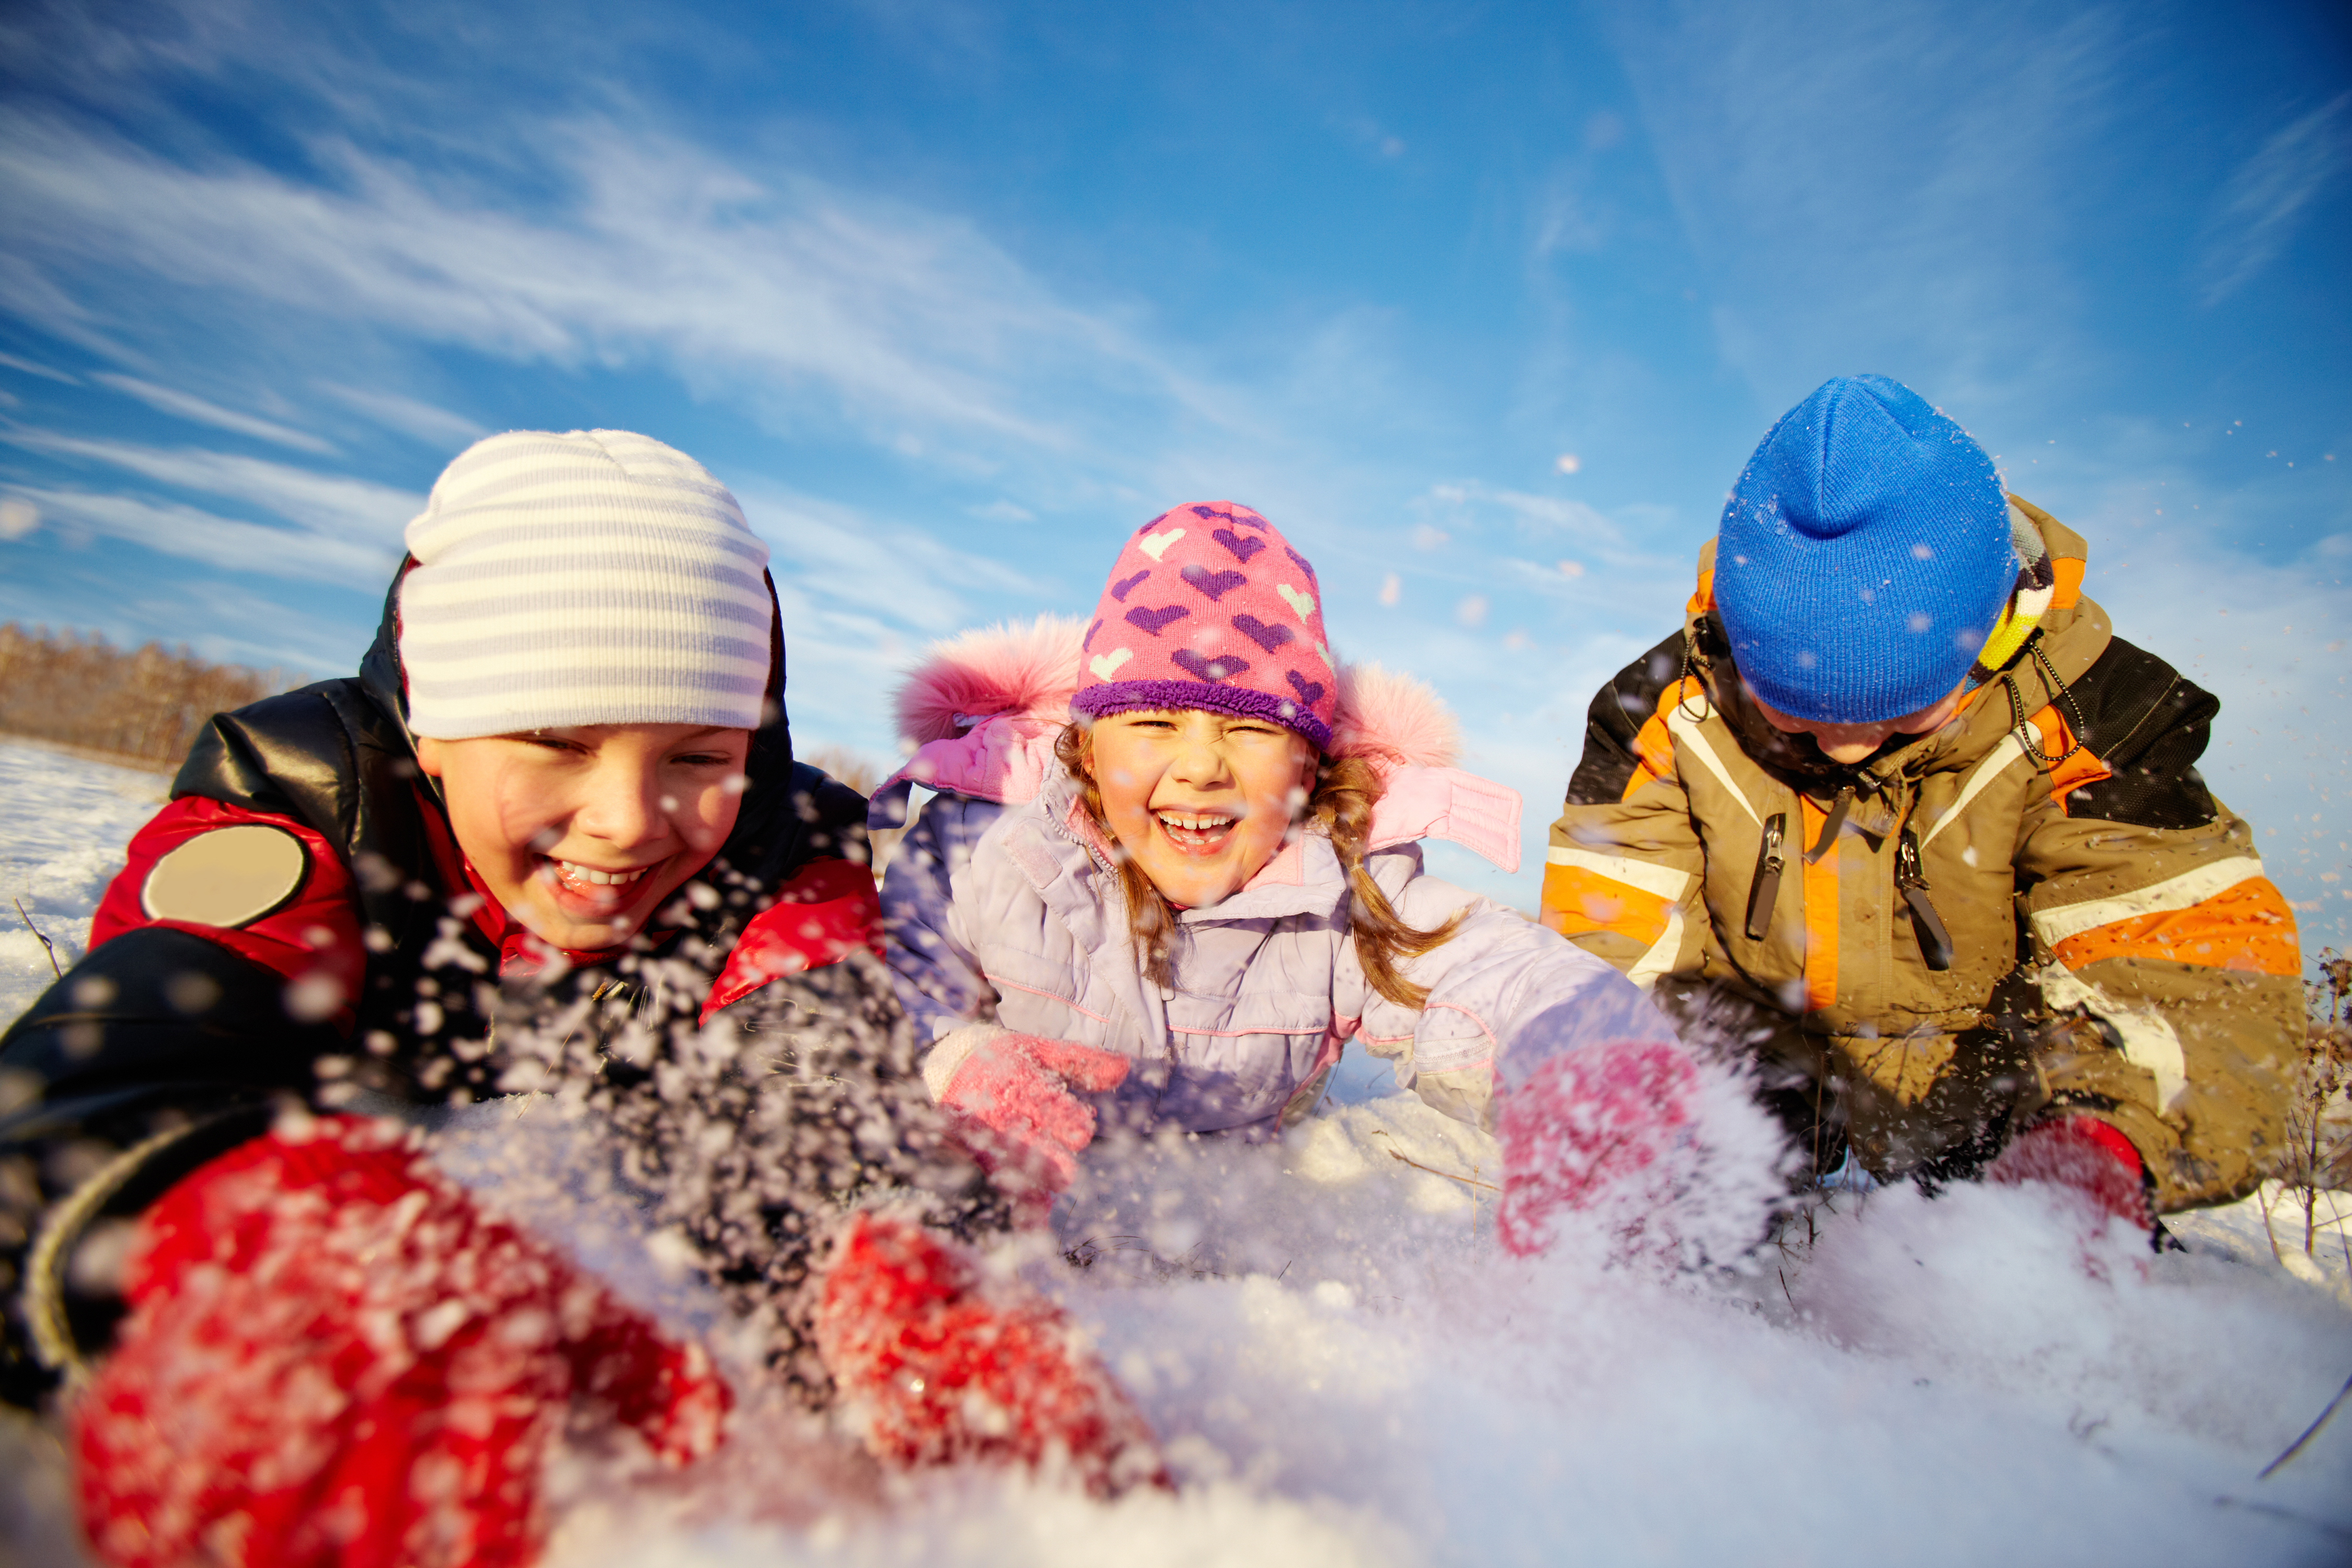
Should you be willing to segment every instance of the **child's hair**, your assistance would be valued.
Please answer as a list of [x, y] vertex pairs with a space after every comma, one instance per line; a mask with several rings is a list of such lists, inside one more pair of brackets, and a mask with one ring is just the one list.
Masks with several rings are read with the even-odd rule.
[[[1435, 929], [1425, 931], [1407, 925], [1389, 901], [1364, 864], [1372, 811], [1384, 789], [1378, 773], [1362, 758], [1323, 756], [1318, 760], [1315, 787], [1306, 805], [1303, 826], [1321, 828], [1328, 837], [1353, 891], [1351, 925], [1360, 962], [1375, 991], [1399, 1005], [1418, 1009], [1427, 1002], [1428, 988], [1411, 984], [1397, 971], [1399, 963], [1432, 951], [1454, 937], [1465, 916], [1458, 911]], [[1163, 987], [1173, 983], [1168, 943], [1176, 923], [1167, 901], [1131, 855], [1114, 853], [1115, 867], [1127, 907], [1130, 935], [1149, 977]], [[1087, 736], [1083, 722], [1072, 722], [1055, 739], [1055, 756], [1081, 785], [1084, 805], [1114, 851], [1119, 847], [1091, 771]]]

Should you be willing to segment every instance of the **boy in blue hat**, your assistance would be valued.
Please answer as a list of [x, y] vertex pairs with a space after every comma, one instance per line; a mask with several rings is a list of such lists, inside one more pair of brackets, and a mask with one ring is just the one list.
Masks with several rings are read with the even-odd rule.
[[1753, 1048], [1817, 1175], [2053, 1181], [2144, 1228], [2165, 1212], [2233, 1200], [2254, 1188], [2282, 1139], [2287, 1082], [2305, 1029], [2294, 917], [2262, 869], [2249, 826], [2211, 795], [2195, 768], [2219, 701], [2114, 633], [2105, 611], [2083, 595], [2085, 542], [2038, 508], [2005, 492], [1990, 458], [1961, 428], [1896, 381], [1864, 376], [1831, 380], [1775, 424], [1738, 479], [1678, 631], [1622, 672], [1591, 704], [1585, 749], [1552, 835], [1543, 893], [1544, 922], [1617, 965], [1681, 1016], [1705, 1016]]

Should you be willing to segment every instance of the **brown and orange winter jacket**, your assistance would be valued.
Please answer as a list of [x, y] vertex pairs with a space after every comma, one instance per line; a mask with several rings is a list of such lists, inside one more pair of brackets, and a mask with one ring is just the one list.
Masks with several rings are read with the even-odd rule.
[[2014, 497], [2015, 520], [2046, 545], [2053, 589], [2036, 631], [1937, 733], [1894, 740], [1851, 769], [1831, 764], [1809, 741], [1772, 730], [1746, 698], [1713, 608], [1711, 541], [1681, 630], [1621, 673], [1591, 707], [1586, 748], [1550, 839], [1542, 919], [1683, 1012], [1712, 1010], [1810, 1110], [1816, 1162], [1833, 1165], [1844, 1150], [1877, 1177], [1972, 1164], [2026, 1120], [2063, 1108], [2100, 1117], [2127, 1135], [2149, 1172], [2159, 1212], [2222, 1202], [2252, 1190], [2281, 1140], [2288, 1076], [2305, 1031], [2295, 923], [2262, 868], [2250, 827], [2212, 796], [2195, 769], [2219, 702], [2151, 655], [2115, 637], [2106, 613], [2083, 595], [2084, 541]]

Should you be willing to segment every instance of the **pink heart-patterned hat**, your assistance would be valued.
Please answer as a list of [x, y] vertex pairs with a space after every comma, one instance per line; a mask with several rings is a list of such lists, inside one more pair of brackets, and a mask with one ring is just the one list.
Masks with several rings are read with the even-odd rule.
[[1198, 709], [1281, 723], [1325, 751], [1330, 746], [1338, 685], [1326, 637], [1315, 571], [1270, 522], [1248, 507], [1225, 500], [1177, 506], [1144, 525], [1121, 551], [1085, 640], [1079, 686], [1069, 705], [1074, 712], [1094, 717], [1144, 709]]

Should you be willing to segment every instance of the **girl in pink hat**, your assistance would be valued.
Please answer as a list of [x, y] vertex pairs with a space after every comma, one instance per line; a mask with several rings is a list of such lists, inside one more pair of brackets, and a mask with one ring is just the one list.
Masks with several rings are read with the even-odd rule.
[[1223, 500], [1175, 507], [1126, 540], [1092, 618], [971, 633], [938, 647], [898, 695], [898, 719], [919, 750], [875, 798], [874, 826], [898, 826], [912, 784], [938, 791], [906, 834], [882, 887], [887, 963], [927, 1049], [922, 1070], [934, 1097], [966, 1119], [998, 1179], [1039, 1209], [1067, 1184], [1101, 1122], [1265, 1139], [1310, 1112], [1349, 1040], [1393, 1062], [1399, 1079], [1440, 1110], [1500, 1136], [1505, 1174], [1497, 1232], [1514, 1253], [1542, 1250], [1568, 1213], [1586, 1210], [1628, 1251], [1718, 1259], [1753, 1241], [1776, 1194], [1777, 1142], [1744, 1082], [1688, 1049], [1644, 996], [1613, 969], [1513, 911], [1423, 873], [1420, 840], [1443, 837], [1517, 870], [1519, 803], [1515, 792], [1454, 768], [1454, 721], [1419, 682], [1333, 659], [1315, 569], [1263, 515]]

